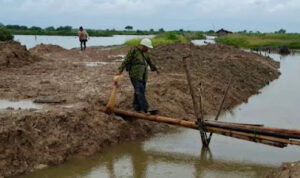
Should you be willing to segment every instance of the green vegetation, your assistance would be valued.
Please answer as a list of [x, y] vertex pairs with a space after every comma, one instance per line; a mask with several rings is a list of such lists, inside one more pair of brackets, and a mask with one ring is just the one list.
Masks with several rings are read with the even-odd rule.
[[0, 41], [4, 41], [13, 40], [13, 36], [4, 26], [0, 26]]
[[[199, 32], [185, 31], [184, 29], [180, 29], [176, 31], [166, 32], [164, 28], [160, 28], [156, 30], [152, 28], [148, 30], [134, 30], [134, 26], [126, 25], [123, 30], [108, 29], [104, 30], [86, 29], [90, 37], [91, 36], [102, 36], [125, 35], [160, 35], [160, 37], [157, 37], [157, 43], [170, 43], [174, 41], [180, 41], [184, 42], [189, 41], [195, 39], [203, 39], [204, 37], [203, 32]], [[71, 26], [63, 26], [57, 27], [51, 26], [44, 28], [39, 27], [35, 26], [30, 27], [17, 25], [4, 25], [0, 22], [0, 26], [4, 26], [11, 34], [16, 35], [41, 35], [64, 36], [78, 36], [78, 29]], [[215, 35], [214, 31], [211, 30], [206, 33], [210, 35]]]
[[[157, 35], [153, 38], [152, 39], [153, 46], [155, 46], [163, 44], [170, 44], [178, 42], [186, 43], [196, 39], [203, 39], [206, 37], [200, 32], [186, 32], [178, 31], [175, 31], [171, 32], [167, 32], [160, 34]], [[131, 46], [136, 46], [140, 44], [141, 39], [132, 39], [134, 40], [129, 40], [124, 44]]]
[[281, 29], [276, 33], [254, 33], [234, 34], [229, 34], [229, 35], [217, 38], [216, 42], [225, 44], [232, 45], [238, 48], [253, 48], [258, 47], [271, 46], [277, 48], [282, 47], [280, 46], [285, 45], [289, 48], [294, 49], [300, 49], [300, 34], [285, 34], [285, 30]]
[[[73, 26], [61, 26], [56, 28], [52, 26], [47, 27], [43, 29], [44, 28], [34, 26], [32, 27], [23, 26], [15, 25], [7, 25], [5, 26], [12, 34], [17, 35], [46, 35], [67, 36], [77, 36], [78, 34], [78, 30], [77, 28], [75, 29], [71, 27]], [[127, 26], [123, 29], [125, 30], [120, 30], [110, 29], [102, 30], [86, 29], [90, 36], [103, 36], [124, 35], [144, 35], [157, 34], [163, 32], [161, 31], [155, 31], [152, 29], [148, 30], [150, 31], [144, 30], [133, 30], [133, 26]]]

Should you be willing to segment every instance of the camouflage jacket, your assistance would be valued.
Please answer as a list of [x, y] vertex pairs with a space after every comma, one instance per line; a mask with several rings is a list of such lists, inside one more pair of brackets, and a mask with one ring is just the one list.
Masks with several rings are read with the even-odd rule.
[[126, 56], [124, 61], [122, 63], [119, 68], [119, 72], [123, 72], [124, 68], [125, 69], [129, 72], [129, 76], [132, 78], [142, 81], [147, 81], [148, 75], [148, 71], [147, 69], [149, 65], [152, 72], [153, 71], [157, 71], [157, 69], [155, 65], [152, 62], [147, 53], [143, 53], [139, 48], [135, 47], [134, 48], [130, 50]]

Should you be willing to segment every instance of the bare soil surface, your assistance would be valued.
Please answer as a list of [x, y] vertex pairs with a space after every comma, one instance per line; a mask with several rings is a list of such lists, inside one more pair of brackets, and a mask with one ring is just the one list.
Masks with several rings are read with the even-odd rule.
[[300, 162], [295, 162], [291, 163], [284, 163], [280, 168], [276, 169], [275, 169], [268, 174], [267, 178], [299, 178], [300, 176]]
[[[82, 52], [76, 49], [72, 50], [66, 50], [56, 45], [40, 45], [28, 51], [22, 46], [16, 42], [0, 43], [0, 50], [12, 50], [8, 52], [0, 52], [0, 60], [9, 58], [9, 65], [1, 65], [0, 76], [0, 98], [11, 100], [29, 99], [34, 100], [66, 100], [62, 103], [45, 105], [42, 109], [18, 110], [7, 109], [0, 111], [0, 176], [7, 177], [33, 170], [41, 165], [54, 165], [59, 164], [77, 155], [89, 155], [101, 150], [103, 147], [129, 140], [146, 138], [154, 133], [168, 129], [167, 125], [140, 120], [128, 122], [118, 117], [107, 115], [98, 111], [99, 107], [106, 104], [112, 88], [112, 78], [117, 73], [117, 69], [130, 47], [98, 48], [90, 48]], [[252, 53], [244, 52], [225, 45], [211, 45], [199, 47], [188, 44], [161, 45], [149, 52], [153, 60], [160, 69], [161, 74], [151, 73], [147, 85], [147, 97], [152, 109], [159, 109], [162, 115], [182, 119], [193, 120], [193, 108], [182, 63], [182, 56], [192, 53], [192, 57], [188, 59], [195, 89], [198, 91], [202, 82], [203, 94], [203, 103], [205, 110], [205, 114], [215, 114], [223, 96], [224, 89], [230, 77], [233, 76], [233, 83], [224, 106], [224, 110], [229, 109], [236, 105], [246, 101], [252, 95], [258, 93], [261, 88], [280, 75], [278, 71], [279, 63], [265, 57]], [[124, 72], [124, 80], [118, 91], [116, 105], [119, 108], [130, 110], [133, 96], [133, 90], [128, 75]], [[86, 66], [91, 62], [99, 62], [94, 65]], [[15, 58], [9, 55], [16, 53]]]

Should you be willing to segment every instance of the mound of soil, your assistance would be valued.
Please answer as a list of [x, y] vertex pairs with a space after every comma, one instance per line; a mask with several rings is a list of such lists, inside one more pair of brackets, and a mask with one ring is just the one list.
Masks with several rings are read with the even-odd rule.
[[[128, 140], [147, 137], [158, 131], [166, 129], [166, 125], [139, 120], [135, 121], [126, 121], [114, 116], [109, 116], [99, 112], [99, 108], [107, 103], [113, 85], [112, 78], [116, 74], [120, 61], [116, 60], [111, 56], [126, 55], [128, 48], [112, 49], [94, 48], [81, 52], [77, 50], [63, 50], [59, 48], [52, 50], [34, 53], [44, 57], [46, 54], [48, 60], [43, 60], [37, 63], [19, 68], [7, 68], [0, 71], [0, 97], [10, 99], [22, 99], [26, 98], [48, 100], [58, 99], [67, 101], [62, 103], [48, 106], [40, 110], [25, 111], [21, 110], [6, 110], [0, 112], [0, 176], [10, 176], [29, 171], [41, 164], [52, 165], [58, 164], [78, 154], [88, 155], [100, 150], [105, 146]], [[182, 63], [182, 57], [192, 53], [192, 58], [187, 59], [190, 68], [195, 90], [198, 94], [201, 82], [203, 90], [202, 96], [205, 114], [215, 114], [219, 106], [226, 85], [232, 75], [233, 83], [224, 106], [224, 110], [229, 109], [238, 104], [246, 101], [252, 95], [258, 93], [261, 88], [280, 75], [277, 69], [280, 64], [268, 58], [251, 53], [245, 52], [223, 45], [211, 45], [200, 47], [186, 44], [163, 45], [152, 50], [151, 55], [161, 72], [159, 76], [154, 73], [150, 73], [149, 80], [147, 84], [147, 97], [151, 107], [161, 111], [161, 115], [188, 120], [194, 120], [192, 103]], [[132, 109], [133, 88], [125, 71], [124, 81], [118, 91], [116, 103], [116, 107], [128, 110]], [[106, 61], [105, 65], [89, 67], [84, 64], [88, 61]]]
[[50, 110], [46, 113], [25, 111], [21, 111], [6, 112], [1, 114], [0, 119], [1, 124], [5, 124], [0, 127], [0, 176], [10, 176], [32, 170], [42, 165], [56, 165], [69, 159], [76, 154], [89, 155], [96, 152], [109, 145], [115, 144], [123, 141], [144, 138], [156, 132], [161, 131], [163, 127], [147, 122], [139, 121], [135, 121], [128, 123], [122, 119], [111, 117], [103, 113], [98, 112], [93, 108], [85, 104], [77, 104], [76, 106], [66, 107], [62, 110]]
[[47, 44], [40, 44], [36, 46], [35, 47], [30, 49], [29, 51], [36, 54], [40, 54], [40, 55], [45, 53], [58, 52], [64, 51], [67, 50], [61, 47], [62, 46]]
[[[233, 106], [246, 101], [252, 94], [257, 94], [262, 87], [278, 77], [281, 73], [276, 69], [279, 67], [279, 63], [274, 61], [270, 58], [261, 56], [254, 53], [245, 52], [226, 45], [214, 44], [210, 44], [206, 46], [197, 46], [186, 44], [177, 44], [173, 45], [166, 45], [155, 48], [151, 53], [153, 59], [162, 72], [167, 73], [173, 78], [165, 81], [165, 84], [155, 88], [167, 88], [168, 92], [173, 93], [174, 96], [179, 97], [188, 91], [183, 64], [182, 57], [188, 55], [192, 55], [187, 60], [190, 72], [192, 76], [193, 82], [195, 89], [198, 93], [201, 83], [203, 90], [204, 105], [206, 114], [212, 114], [216, 111], [217, 107], [220, 103], [224, 90], [231, 77], [233, 82], [225, 104], [224, 106], [231, 109]], [[174, 103], [184, 101], [190, 97], [186, 94], [185, 99], [182, 98]], [[172, 100], [172, 96], [168, 99]]]
[[26, 48], [26, 47], [21, 45], [19, 42], [14, 41], [10, 41], [8, 42], [0, 42], [0, 67], [18, 67], [30, 64], [40, 60], [40, 58], [34, 55], [30, 54], [30, 53]]
[[270, 172], [267, 176], [267, 178], [299, 178], [300, 176], [300, 162], [295, 162], [293, 163], [284, 163], [281, 167]]

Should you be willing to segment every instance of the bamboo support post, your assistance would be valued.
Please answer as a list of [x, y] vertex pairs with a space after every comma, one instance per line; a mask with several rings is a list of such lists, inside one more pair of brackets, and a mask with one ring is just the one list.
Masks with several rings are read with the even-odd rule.
[[208, 147], [208, 142], [206, 132], [204, 130], [203, 120], [200, 115], [200, 113], [198, 109], [199, 108], [197, 104], [192, 83], [191, 77], [188, 66], [186, 59], [187, 58], [191, 56], [187, 56], [182, 58], [185, 71], [191, 95], [193, 103], [193, 105], [195, 116], [198, 122], [198, 126], [200, 133], [203, 146]]
[[[227, 86], [225, 90], [225, 92], [222, 99], [218, 112], [215, 118], [215, 121], [217, 121], [221, 112], [223, 108], [224, 103], [230, 87], [232, 82], [232, 76], [231, 76]], [[213, 133], [211, 132], [208, 139], [208, 146], [210, 142], [212, 137]]]

